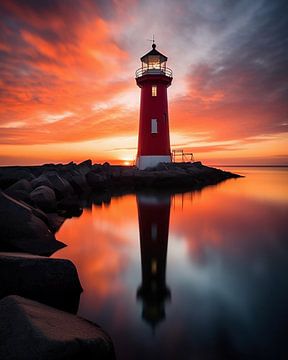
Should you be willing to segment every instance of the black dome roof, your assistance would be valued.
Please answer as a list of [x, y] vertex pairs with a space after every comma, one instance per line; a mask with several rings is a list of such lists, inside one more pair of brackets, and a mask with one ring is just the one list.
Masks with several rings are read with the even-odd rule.
[[156, 44], [153, 43], [152, 46], [152, 50], [144, 55], [142, 56], [140, 60], [143, 62], [147, 62], [148, 58], [148, 56], [160, 56], [160, 61], [161, 63], [167, 61], [168, 58], [164, 55], [160, 53], [160, 52], [156, 50]]

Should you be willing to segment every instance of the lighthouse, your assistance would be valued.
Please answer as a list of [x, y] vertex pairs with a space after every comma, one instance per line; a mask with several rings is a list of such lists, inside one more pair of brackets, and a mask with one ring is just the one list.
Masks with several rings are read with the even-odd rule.
[[141, 89], [140, 114], [138, 145], [138, 149], [136, 163], [137, 167], [141, 170], [146, 168], [155, 166], [161, 162], [171, 162], [171, 155], [169, 129], [168, 102], [167, 95], [167, 89], [171, 84], [173, 76], [171, 69], [166, 67], [167, 57], [156, 50], [156, 44], [153, 42], [151, 51], [141, 57], [142, 67], [136, 71], [136, 83]]

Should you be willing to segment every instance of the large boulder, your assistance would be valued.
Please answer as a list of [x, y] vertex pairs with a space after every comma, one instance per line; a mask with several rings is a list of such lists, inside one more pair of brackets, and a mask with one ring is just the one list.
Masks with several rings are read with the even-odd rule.
[[47, 220], [47, 224], [50, 230], [54, 233], [56, 233], [60, 228], [66, 219], [66, 218], [61, 216], [57, 213], [47, 213], [46, 216]]
[[89, 159], [84, 161], [79, 164], [78, 163], [77, 169], [81, 174], [85, 176], [91, 169], [92, 167], [92, 161]]
[[30, 191], [31, 193], [32, 189], [31, 182], [26, 179], [21, 179], [7, 188], [5, 189], [5, 193], [14, 198], [18, 200], [21, 200], [28, 203], [31, 203]]
[[36, 205], [41, 209], [46, 210], [44, 211], [50, 212], [56, 209], [56, 198], [54, 190], [47, 186], [43, 185], [36, 188], [32, 191], [30, 195], [31, 199], [34, 203]]
[[10, 197], [2, 192], [0, 192], [0, 227], [1, 231], [0, 250], [3, 251], [14, 251], [27, 252], [39, 255], [49, 255], [66, 245], [56, 240], [53, 233], [49, 229], [47, 225], [37, 214], [42, 214], [41, 212], [34, 210], [30, 207]]
[[29, 169], [25, 168], [17, 167], [10, 167], [12, 168], [6, 167], [8, 168], [1, 168], [0, 177], [0, 188], [4, 189], [10, 186], [20, 180], [23, 179], [30, 181], [35, 178], [34, 177], [34, 176]]
[[11, 197], [27, 204], [32, 204], [32, 201], [30, 195], [31, 194], [24, 190], [11, 190], [9, 191], [5, 190], [5, 193]]
[[57, 198], [63, 198], [72, 193], [73, 193], [73, 189], [72, 187], [67, 180], [62, 177], [55, 171], [48, 171], [41, 175], [41, 176], [45, 176], [49, 181], [51, 185], [50, 187], [55, 191]]
[[102, 190], [106, 188], [107, 186], [107, 180], [106, 176], [100, 174], [92, 171], [86, 174], [86, 179], [89, 186], [94, 190]]
[[75, 192], [80, 194], [81, 193], [86, 192], [88, 188], [88, 186], [85, 175], [76, 169], [68, 170], [66, 168], [64, 172], [63, 170], [61, 174], [63, 178], [64, 178], [68, 181], [73, 188]]
[[22, 360], [26, 359], [33, 360], [60, 360], [93, 359], [110, 360], [115, 359], [113, 346], [111, 338], [98, 326], [89, 321], [71, 314], [61, 311], [31, 300], [17, 296], [8, 296], [0, 301], [0, 358], [5, 359]]
[[5, 189], [5, 192], [9, 194], [10, 191], [21, 190], [26, 191], [24, 192], [30, 193], [32, 190], [31, 182], [26, 179], [22, 179]]
[[42, 174], [36, 178], [32, 180], [31, 184], [33, 189], [34, 189], [40, 186], [44, 186], [43, 185], [51, 188], [52, 186], [52, 184], [45, 175]]
[[101, 164], [95, 164], [91, 167], [91, 171], [93, 171], [95, 173], [103, 173], [104, 169], [103, 171], [103, 168]]
[[77, 217], [81, 215], [83, 211], [83, 208], [80, 200], [78, 196], [67, 196], [59, 201], [57, 205], [58, 211], [58, 213], [64, 217]]
[[110, 179], [112, 183], [115, 190], [116, 190], [120, 185], [121, 189], [126, 188], [133, 190], [134, 189], [135, 181], [135, 175], [138, 171], [134, 168], [130, 167], [120, 167], [118, 168], [114, 166], [111, 175]]
[[71, 261], [62, 259], [55, 259], [23, 253], [10, 253], [0, 252], [0, 298], [13, 294], [30, 298], [60, 309], [76, 313], [78, 309], [80, 294], [82, 290], [76, 269], [74, 265]]

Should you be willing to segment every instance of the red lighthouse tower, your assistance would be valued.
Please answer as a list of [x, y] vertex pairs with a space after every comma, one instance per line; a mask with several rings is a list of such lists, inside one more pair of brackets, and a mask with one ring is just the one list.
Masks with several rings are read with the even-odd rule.
[[171, 84], [172, 80], [172, 70], [166, 67], [167, 57], [156, 50], [156, 44], [153, 43], [151, 51], [141, 57], [142, 67], [136, 71], [136, 81], [141, 90], [140, 121], [139, 128], [138, 149], [136, 165], [141, 170], [151, 166], [155, 166], [161, 162], [171, 162], [171, 156], [169, 132], [168, 110], [167, 89]]

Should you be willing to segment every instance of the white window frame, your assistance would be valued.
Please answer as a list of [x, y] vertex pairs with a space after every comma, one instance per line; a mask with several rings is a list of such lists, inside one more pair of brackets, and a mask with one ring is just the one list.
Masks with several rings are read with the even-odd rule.
[[152, 97], [157, 97], [157, 85], [152, 85], [151, 92]]
[[151, 119], [151, 134], [157, 134], [158, 132], [158, 126], [157, 119]]

